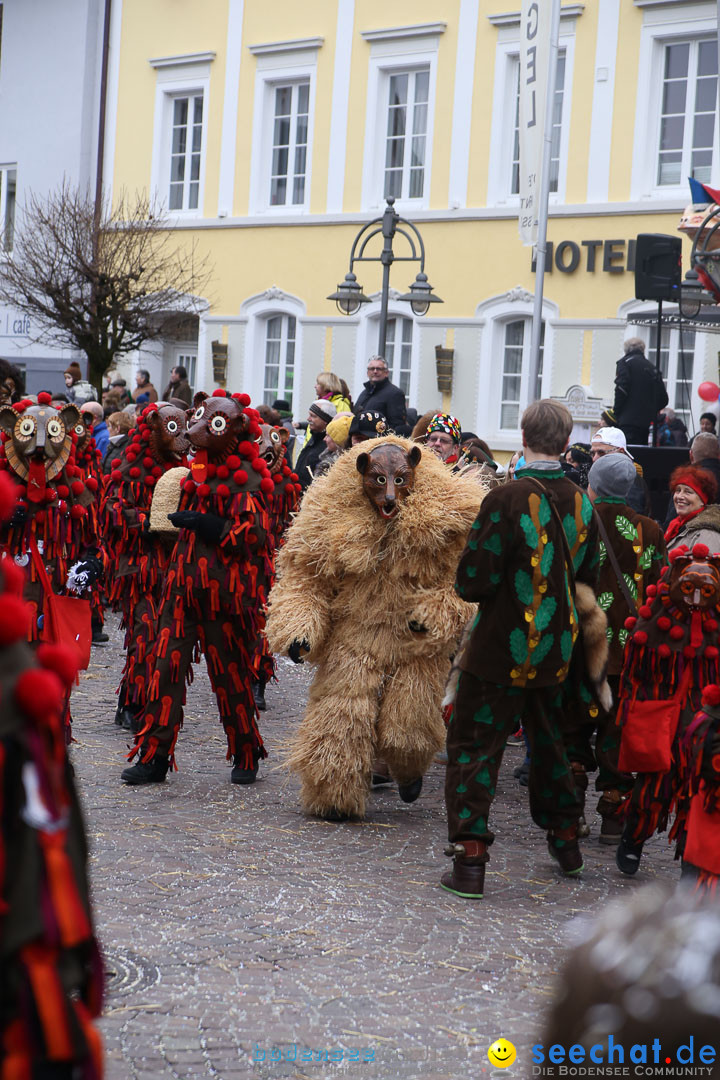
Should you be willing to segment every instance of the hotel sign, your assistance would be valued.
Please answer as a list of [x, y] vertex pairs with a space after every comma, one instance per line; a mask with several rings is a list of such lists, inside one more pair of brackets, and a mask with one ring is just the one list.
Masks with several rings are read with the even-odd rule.
[[[571, 274], [578, 270], [593, 273], [597, 271], [614, 274], [634, 272], [636, 239], [598, 240], [591, 239], [578, 242], [567, 240], [556, 243], [547, 241], [546, 272], [551, 273], [554, 268], [562, 273]], [[534, 257], [530, 268], [535, 271]]]

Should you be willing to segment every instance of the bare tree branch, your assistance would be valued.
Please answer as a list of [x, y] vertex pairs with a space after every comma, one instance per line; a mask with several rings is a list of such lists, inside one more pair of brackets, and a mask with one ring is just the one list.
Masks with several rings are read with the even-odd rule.
[[80, 350], [88, 357], [90, 378], [99, 388], [102, 376], [117, 356], [137, 350], [146, 342], [164, 336], [167, 326], [177, 320], [178, 314], [197, 315], [208, 306], [207, 290], [212, 274], [206, 256], [199, 257], [196, 242], [179, 241], [160, 208], [143, 194], [131, 200], [124, 196], [112, 207], [105, 203], [101, 209], [98, 232], [95, 202], [88, 191], [82, 191], [66, 183], [43, 199], [31, 193], [18, 217], [12, 257], [0, 268], [0, 300], [29, 315], [37, 328], [36, 340]]

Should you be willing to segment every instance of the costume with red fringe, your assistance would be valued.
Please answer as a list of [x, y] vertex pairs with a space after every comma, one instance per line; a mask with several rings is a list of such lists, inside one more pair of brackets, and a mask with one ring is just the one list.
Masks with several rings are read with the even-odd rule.
[[[94, 934], [87, 879], [87, 849], [81, 813], [66, 752], [63, 721], [64, 701], [77, 674], [73, 653], [66, 647], [44, 644], [33, 654], [26, 641], [26, 625], [31, 619], [30, 606], [21, 600], [25, 574], [9, 557], [0, 562], [0, 884], [0, 1080], [29, 1080], [34, 1076], [59, 1075], [64, 1067], [81, 1080], [102, 1080], [102, 1045], [91, 1020], [101, 1013], [103, 986], [102, 964]], [[0, 475], [0, 521], [11, 513], [16, 491], [5, 475]]]
[[74, 405], [50, 410], [63, 421], [66, 431], [62, 454], [53, 462], [33, 461], [29, 464], [18, 452], [13, 442], [12, 429], [2, 419], [11, 410], [21, 418], [28, 410], [49, 409], [52, 395], [44, 392], [39, 394], [37, 407], [28, 399], [0, 409], [0, 421], [3, 427], [0, 451], [0, 469], [7, 472], [16, 485], [18, 508], [2, 534], [3, 547], [27, 572], [24, 596], [34, 609], [28, 633], [29, 640], [34, 641], [39, 638], [38, 619], [46, 614], [46, 597], [32, 558], [33, 546], [37, 548], [47, 569], [54, 591], [58, 594], [64, 590], [71, 565], [89, 548], [93, 548], [98, 538], [93, 533], [89, 508], [93, 506], [94, 498], [74, 455], [78, 436], [73, 429], [77, 410]]
[[140, 709], [145, 703], [148, 675], [147, 660], [156, 636], [159, 607], [172, 547], [165, 536], [147, 531], [147, 526], [154, 489], [158, 479], [169, 469], [185, 463], [185, 458], [162, 459], [155, 448], [149, 418], [159, 408], [153, 403], [141, 415], [129, 442], [118, 457], [113, 458], [100, 511], [101, 525], [113, 558], [114, 571], [107, 599], [111, 608], [122, 615], [121, 627], [125, 630], [126, 657], [119, 690], [119, 705]]
[[[260, 659], [256, 645], [264, 628], [268, 583], [272, 580], [274, 547], [268, 512], [262, 497], [272, 493], [275, 486], [253, 440], [260, 436], [259, 417], [246, 395], [231, 395], [217, 389], [210, 399], [196, 394], [196, 410], [190, 421], [189, 435], [195, 449], [188, 478], [184, 482], [178, 510], [223, 519], [224, 531], [216, 543], [203, 540], [198, 532], [182, 526], [166, 572], [156, 640], [149, 659], [149, 669], [153, 672], [134, 750], [143, 764], [153, 761], [157, 755], [172, 762], [186, 695], [185, 684], [192, 682], [192, 664], [204, 654], [228, 744], [227, 758], [233, 758], [237, 767], [252, 770], [266, 754], [257, 725], [251, 682], [258, 674]], [[227, 444], [221, 454], [212, 448], [214, 423], [227, 425], [227, 415], [219, 416], [215, 398], [225, 398], [224, 408], [233, 401], [236, 420], [242, 418], [243, 434]], [[212, 450], [195, 441], [201, 429]]]
[[[88, 507], [88, 537], [102, 551], [101, 532], [99, 518], [99, 510], [106, 479], [102, 470], [102, 459], [92, 434], [92, 429], [85, 429], [84, 436], [80, 434], [79, 427], [84, 426], [82, 418], [80, 424], [76, 426], [78, 441], [76, 445], [76, 465], [81, 469], [81, 477], [86, 487], [94, 497], [93, 502]], [[93, 625], [101, 630], [104, 625], [104, 589], [95, 587], [89, 594]]]
[[[654, 833], [664, 831], [674, 811], [677, 817], [668, 837], [673, 841], [681, 829], [686, 810], [682, 795], [683, 752], [682, 741], [700, 705], [703, 688], [720, 680], [719, 620], [720, 608], [716, 603], [705, 611], [677, 606], [669, 594], [675, 561], [705, 560], [709, 556], [706, 545], [696, 544], [691, 553], [683, 546], [669, 552], [670, 566], [664, 569], [657, 586], [649, 586], [646, 591], [646, 603], [639, 608], [638, 617], [629, 618], [625, 623], [629, 633], [621, 679], [617, 722], [621, 727], [620, 768], [637, 774], [630, 798], [625, 808], [626, 831], [635, 843], [642, 843]], [[670, 738], [669, 767], [652, 771], [634, 766], [631, 734], [636, 702], [674, 703], [679, 716], [662, 727], [659, 721], [644, 732], [642, 754], [654, 754]]]

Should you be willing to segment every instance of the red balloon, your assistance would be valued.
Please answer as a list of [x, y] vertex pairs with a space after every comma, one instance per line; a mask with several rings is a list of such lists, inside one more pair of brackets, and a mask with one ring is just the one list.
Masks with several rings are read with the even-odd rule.
[[713, 382], [709, 381], [706, 381], [701, 383], [697, 390], [700, 398], [708, 402], [712, 402], [717, 401], [720, 394], [720, 386]]

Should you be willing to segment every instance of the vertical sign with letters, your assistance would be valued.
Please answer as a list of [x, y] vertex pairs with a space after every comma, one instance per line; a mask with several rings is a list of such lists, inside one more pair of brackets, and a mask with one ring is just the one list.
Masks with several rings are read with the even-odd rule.
[[522, 0], [519, 87], [519, 233], [523, 245], [532, 245], [537, 241], [538, 206], [550, 48], [551, 14], [552, 0]]

